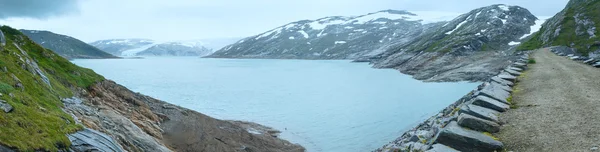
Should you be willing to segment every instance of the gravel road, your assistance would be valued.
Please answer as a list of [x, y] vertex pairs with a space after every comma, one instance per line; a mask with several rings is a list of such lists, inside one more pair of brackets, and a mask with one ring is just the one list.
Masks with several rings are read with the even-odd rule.
[[505, 144], [507, 151], [523, 152], [555, 151], [565, 152], [578, 151], [596, 151], [600, 143], [600, 69], [596, 68], [555, 55], [547, 49], [539, 49], [532, 56], [538, 64], [529, 64], [530, 68], [520, 80], [513, 97], [513, 101], [518, 107], [500, 115], [500, 119], [507, 122], [496, 136]]

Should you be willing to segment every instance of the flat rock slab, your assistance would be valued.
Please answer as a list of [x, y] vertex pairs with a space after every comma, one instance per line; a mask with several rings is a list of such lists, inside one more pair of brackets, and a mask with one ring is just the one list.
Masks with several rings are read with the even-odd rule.
[[509, 105], [496, 100], [485, 96], [477, 96], [476, 98], [472, 99], [472, 100], [471, 104], [487, 108], [498, 111], [499, 112], [504, 112], [510, 109], [510, 107]]
[[509, 104], [507, 100], [510, 96], [510, 93], [498, 85], [496, 85], [490, 84], [492, 85], [487, 85], [481, 90], [475, 93], [475, 95], [483, 95], [499, 101], [506, 104]]
[[593, 58], [589, 59], [583, 62], [586, 64], [591, 64], [595, 62], [597, 60]]
[[506, 69], [503, 71], [505, 71], [510, 74], [514, 76], [519, 76], [523, 73], [515, 71], [510, 69]]
[[471, 104], [467, 105], [465, 105], [461, 107], [459, 111], [459, 115], [464, 113], [467, 114], [483, 119], [491, 121], [498, 123], [499, 121], [498, 116], [499, 112], [490, 109], [475, 105]]
[[501, 126], [497, 123], [479, 118], [464, 113], [459, 115], [458, 120], [458, 125], [467, 128], [477, 131], [495, 133], [499, 132]]
[[501, 84], [496, 82], [490, 82], [487, 84], [492, 85], [494, 85], [491, 87], [494, 87], [501, 88], [501, 89], [510, 93], [512, 93], [513, 90], [512, 89], [510, 86]]
[[512, 66], [525, 69], [527, 66], [525, 63], [519, 62], [515, 62], [517, 63], [513, 63]]
[[439, 135], [436, 141], [437, 143], [442, 144], [457, 150], [465, 152], [483, 152], [502, 151], [504, 145], [500, 141], [495, 140], [491, 137], [479, 132], [463, 128], [458, 125], [457, 122], [453, 121], [445, 127], [443, 131]]
[[110, 137], [100, 132], [86, 128], [73, 134], [69, 134], [68, 137], [72, 144], [71, 149], [75, 151], [92, 151], [121, 152], [125, 151], [120, 147], [118, 143], [116, 142]]
[[434, 144], [431, 149], [430, 149], [425, 152], [461, 152], [445, 145], [439, 144]]
[[599, 67], [600, 69], [600, 62], [597, 63], [593, 65], [595, 67]]
[[519, 72], [525, 71], [523, 69], [515, 67], [508, 67], [507, 69], [513, 70]]
[[511, 86], [511, 87], [514, 86], [514, 83], [510, 81], [503, 79], [497, 76], [495, 76], [490, 79], [494, 82], [496, 82], [504, 85]]
[[512, 82], [516, 81], [517, 77], [514, 76], [507, 73], [503, 73], [497, 76], [500, 77], [502, 79]]

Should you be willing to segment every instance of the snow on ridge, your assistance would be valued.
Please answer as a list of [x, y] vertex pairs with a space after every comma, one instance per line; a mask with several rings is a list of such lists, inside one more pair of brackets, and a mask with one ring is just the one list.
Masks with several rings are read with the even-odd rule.
[[499, 8], [505, 11], [510, 11], [509, 6], [503, 5], [498, 5]]
[[334, 44], [344, 44], [348, 42], [345, 41], [335, 41]]
[[523, 39], [527, 37], [540, 30], [542, 26], [542, 24], [550, 17], [544, 17], [546, 18], [536, 20], [534, 26], [533, 24], [530, 28], [530, 33], [526, 34], [519, 38], [519, 39]]
[[451, 34], [458, 29], [469, 20], [467, 19], [471, 17], [470, 16], [466, 18], [465, 19], [465, 20], [458, 24], [454, 29], [450, 31], [445, 33], [446, 34], [448, 35]]
[[262, 34], [261, 34], [254, 39], [257, 40], [261, 38], [269, 36], [277, 32], [278, 33], [280, 33], [282, 29], [282, 27], [281, 27], [274, 29], [266, 32]]
[[293, 40], [296, 38], [292, 36], [287, 39]]
[[347, 21], [336, 19], [335, 20], [319, 21], [314, 21], [308, 24], [312, 29], [317, 30], [322, 30], [326, 28], [326, 27], [330, 25], [341, 24], [345, 23]]
[[513, 46], [514, 45], [518, 45], [522, 43], [520, 42], [518, 42], [512, 41], [508, 43], [508, 45]]
[[303, 38], [309, 38], [308, 32], [307, 34], [305, 31], [301, 30], [297, 31], [300, 33], [305, 37]]

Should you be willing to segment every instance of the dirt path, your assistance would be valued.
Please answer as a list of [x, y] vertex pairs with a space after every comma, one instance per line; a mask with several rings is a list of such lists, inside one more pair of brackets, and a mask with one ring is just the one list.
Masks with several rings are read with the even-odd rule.
[[518, 107], [502, 114], [501, 119], [507, 122], [501, 129], [500, 133], [496, 135], [505, 145], [507, 150], [518, 152], [533, 151], [537, 152], [542, 151], [598, 151], [596, 147], [600, 146], [600, 69], [569, 60], [551, 53], [548, 49], [542, 49], [535, 52], [532, 56], [538, 63], [530, 65], [530, 69], [526, 72], [517, 87], [513, 99]]

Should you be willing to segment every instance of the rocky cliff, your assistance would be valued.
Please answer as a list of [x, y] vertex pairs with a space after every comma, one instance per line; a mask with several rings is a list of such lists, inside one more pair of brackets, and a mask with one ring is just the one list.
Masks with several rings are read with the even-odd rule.
[[598, 57], [600, 53], [600, 37], [598, 37], [598, 28], [600, 28], [600, 1], [592, 0], [570, 0], [565, 8], [554, 16], [546, 21], [539, 32], [532, 36], [532, 38], [519, 47], [519, 50], [531, 50], [544, 47], [553, 46], [564, 46], [576, 48], [576, 51], [584, 55], [588, 55], [590, 53]]
[[[228, 121], [218, 120], [194, 111], [180, 107], [133, 92], [124, 87], [102, 77], [91, 70], [79, 67], [52, 52], [38, 45], [20, 32], [7, 26], [1, 26], [0, 31], [1, 48], [0, 75], [0, 130], [0, 151], [165, 151], [304, 151], [302, 147], [277, 138], [273, 131], [265, 130], [253, 135], [247, 131], [249, 126]], [[268, 127], [253, 125], [259, 129]]]
[[498, 5], [494, 5], [486, 7], [478, 8], [460, 16], [444, 24], [437, 24], [422, 34], [406, 43], [401, 44], [391, 47], [386, 51], [378, 55], [362, 60], [371, 61], [376, 68], [392, 68], [397, 69], [404, 73], [412, 75], [417, 79], [429, 81], [483, 81], [498, 72], [509, 64], [508, 59], [514, 58], [513, 53], [514, 47], [518, 45], [522, 39], [532, 32], [532, 28], [536, 23], [537, 18], [526, 9], [518, 6]]
[[48, 31], [26, 30], [21, 29], [21, 32], [27, 36], [32, 40], [42, 46], [57, 53], [58, 54], [68, 59], [79, 58], [89, 59], [110, 58], [117, 58], [117, 57], [103, 51], [90, 45], [75, 38], [69, 36], [53, 33]]
[[304, 20], [291, 23], [284, 25], [258, 35], [252, 36], [241, 40], [234, 44], [227, 46], [208, 57], [221, 58], [267, 58], [290, 59], [355, 59], [362, 56], [378, 53], [384, 51], [387, 46], [393, 44], [402, 44], [418, 36], [427, 29], [421, 24], [439, 21], [405, 11], [389, 10], [385, 10], [364, 15], [347, 17], [343, 16], [338, 16], [326, 17], [314, 20]]

